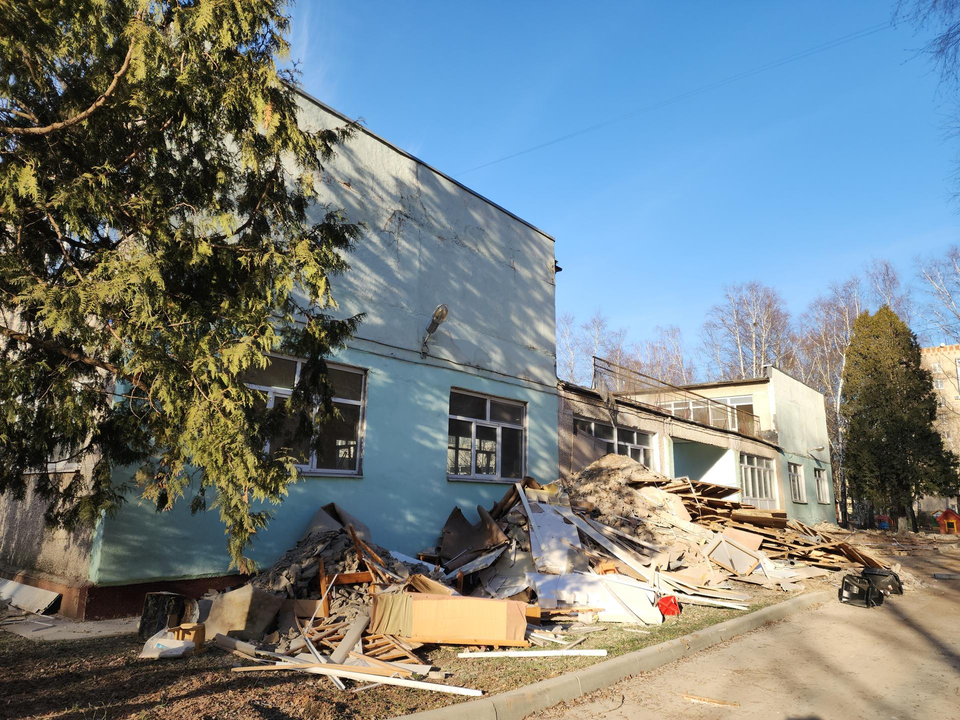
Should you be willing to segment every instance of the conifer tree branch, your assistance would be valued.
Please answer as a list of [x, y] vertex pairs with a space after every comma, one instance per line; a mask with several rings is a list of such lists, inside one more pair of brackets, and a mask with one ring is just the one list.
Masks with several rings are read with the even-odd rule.
[[105, 370], [120, 378], [130, 381], [133, 385], [145, 392], [149, 392], [149, 388], [140, 378], [127, 376], [119, 367], [111, 363], [91, 357], [75, 349], [67, 347], [20, 332], [4, 326], [0, 326], [0, 334], [17, 341], [29, 344], [40, 349], [58, 353], [67, 358], [87, 365]]
[[0, 126], [0, 133], [8, 135], [18, 135], [39, 136], [46, 135], [76, 125], [89, 117], [98, 109], [103, 106], [119, 85], [120, 81], [129, 69], [136, 43], [131, 41], [122, 65], [114, 75], [109, 86], [87, 109], [68, 119], [41, 127], [27, 127], [23, 128], [10, 126]]

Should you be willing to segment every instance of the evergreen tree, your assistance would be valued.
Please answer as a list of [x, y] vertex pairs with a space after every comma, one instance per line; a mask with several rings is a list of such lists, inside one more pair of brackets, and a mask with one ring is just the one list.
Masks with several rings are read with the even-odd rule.
[[[359, 232], [336, 212], [315, 206], [315, 188], [326, 160], [353, 129], [310, 130], [298, 125], [295, 72], [283, 68], [288, 24], [285, 0], [73, 0], [66, 2], [0, 0], [0, 337], [0, 492], [22, 498], [29, 482], [48, 503], [47, 520], [69, 528], [117, 510], [130, 492], [138, 492], [162, 510], [189, 496], [194, 509], [215, 507], [225, 525], [234, 566], [251, 569], [243, 553], [297, 475], [292, 452], [262, 453], [266, 439], [277, 427], [295, 427], [298, 440], [316, 439], [318, 427], [334, 413], [323, 358], [352, 334], [359, 319], [334, 320], [328, 278], [347, 269], [344, 255]], [[243, 385], [245, 371], [267, 367], [267, 353], [279, 351], [307, 359], [291, 401], [267, 413], [261, 395]], [[44, 472], [54, 453], [94, 467], [91, 476], [64, 478]], [[115, 468], [137, 467], [136, 488], [116, 484]]]
[[886, 305], [873, 314], [864, 312], [855, 320], [852, 338], [846, 353], [840, 414], [845, 422], [846, 471], [852, 495], [880, 507], [895, 507], [901, 516], [910, 515], [916, 532], [917, 521], [913, 507], [914, 501], [927, 494], [939, 495], [956, 493], [958, 460], [944, 445], [933, 424], [937, 414], [937, 402], [930, 373], [920, 366], [920, 348], [915, 336], [901, 319]]

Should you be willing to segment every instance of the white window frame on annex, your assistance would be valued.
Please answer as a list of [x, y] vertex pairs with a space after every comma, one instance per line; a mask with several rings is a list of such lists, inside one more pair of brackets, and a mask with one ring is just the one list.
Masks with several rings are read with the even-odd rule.
[[[623, 455], [636, 460], [631, 453], [632, 449], [638, 451], [642, 458], [646, 453], [649, 457], [649, 463], [640, 462], [652, 470], [658, 470], [656, 434], [635, 428], [627, 427], [620, 427], [604, 422], [574, 415], [574, 434], [578, 434], [577, 423], [590, 425], [586, 432], [591, 436], [608, 444], [608, 453]], [[649, 445], [643, 445], [636, 442], [627, 442], [626, 438], [621, 437], [621, 433], [633, 433], [638, 440], [641, 435], [649, 439]], [[597, 425], [607, 428], [612, 428], [613, 440], [598, 436], [594, 430]], [[626, 453], [620, 452], [621, 445], [627, 449]]]
[[787, 465], [789, 482], [791, 494], [791, 500], [795, 503], [805, 504], [807, 502], [806, 497], [806, 491], [803, 465], [799, 463], [788, 462]]
[[[740, 427], [740, 417], [738, 410], [742, 407], [750, 407], [749, 417], [756, 418], [753, 395], [739, 395], [695, 400], [678, 400], [662, 403], [660, 407], [676, 417], [712, 427], [740, 432], [748, 432]], [[726, 406], [730, 411], [724, 411], [721, 406]], [[753, 430], [759, 430], [759, 426]]]
[[[360, 401], [335, 396], [330, 399], [334, 402], [359, 407], [360, 415], [358, 424], [356, 461], [354, 469], [333, 469], [316, 467], [316, 452], [311, 448], [309, 463], [295, 465], [304, 476], [362, 477], [365, 428], [367, 383], [367, 369], [336, 363], [326, 362], [327, 368], [358, 375], [361, 379]], [[277, 398], [286, 399], [292, 395], [292, 389], [278, 386], [267, 386], [248, 382], [246, 387], [266, 393], [266, 409], [273, 409]], [[299, 382], [303, 360], [295, 357], [270, 353], [269, 357], [296, 363], [294, 386]], [[268, 439], [263, 450], [270, 453], [270, 444]]]
[[830, 496], [829, 487], [826, 470], [825, 468], [814, 468], [814, 474], [817, 496], [817, 500], [819, 504], [830, 504]]
[[[778, 509], [776, 472], [774, 460], [744, 452], [739, 452], [739, 461], [741, 498], [744, 503], [754, 504], [758, 509]], [[747, 494], [748, 486], [750, 490], [760, 488], [769, 492], [769, 496], [764, 496], [759, 493], [753, 495]], [[750, 475], [749, 484], [747, 479], [746, 475]], [[750, 460], [754, 461], [751, 465]]]
[[[510, 483], [518, 482], [527, 474], [527, 458], [528, 438], [527, 421], [528, 415], [527, 406], [524, 402], [455, 387], [451, 387], [448, 397], [448, 441], [445, 450], [449, 454], [449, 421], [469, 422], [471, 426], [470, 474], [453, 474], [449, 472], [449, 458], [445, 456], [445, 466], [447, 479], [452, 481]], [[496, 428], [496, 474], [481, 474], [476, 472], [477, 444], [477, 425]], [[504, 428], [521, 430], [521, 439], [520, 460], [521, 466], [519, 478], [502, 478], [503, 445], [502, 434]], [[455, 394], [485, 399], [485, 419], [451, 414], [449, 405], [450, 397]], [[521, 424], [491, 420], [491, 402], [519, 408], [522, 414]]]

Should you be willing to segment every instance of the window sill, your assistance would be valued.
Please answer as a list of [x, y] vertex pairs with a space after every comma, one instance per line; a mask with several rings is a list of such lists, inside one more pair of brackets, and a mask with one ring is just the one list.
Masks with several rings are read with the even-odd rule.
[[477, 477], [458, 475], [447, 475], [448, 482], [458, 482], [477, 483], [502, 485], [509, 484], [515, 484], [522, 481], [519, 479], [503, 479], [499, 478]]
[[23, 475], [39, 475], [43, 473], [50, 475], [59, 475], [70, 474], [80, 472], [81, 468], [78, 464], [73, 466], [59, 467], [50, 467], [45, 470], [33, 469], [29, 469], [23, 472]]
[[357, 473], [341, 473], [331, 472], [309, 471], [300, 471], [300, 477], [308, 479], [333, 479], [356, 480], [362, 480], [364, 475]]
[[792, 500], [790, 501], [794, 504], [801, 504], [805, 505], [810, 504], [805, 500]]

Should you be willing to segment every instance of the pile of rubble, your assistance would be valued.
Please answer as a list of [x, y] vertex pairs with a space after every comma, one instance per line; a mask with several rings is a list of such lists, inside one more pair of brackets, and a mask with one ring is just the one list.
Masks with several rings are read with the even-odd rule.
[[443, 526], [437, 545], [412, 558], [374, 545], [371, 530], [335, 504], [320, 509], [296, 547], [243, 587], [202, 600], [195, 619], [204, 623], [161, 628], [149, 641], [146, 655], [178, 654], [206, 639], [257, 664], [233, 669], [238, 672], [289, 671], [326, 675], [340, 689], [344, 680], [395, 685], [465, 695], [480, 695], [480, 691], [426, 680], [444, 678], [415, 654], [423, 645], [456, 645], [492, 649], [461, 652], [460, 657], [602, 655], [607, 651], [575, 649], [581, 640], [568, 636], [603, 630], [596, 622], [657, 625], [689, 604], [746, 610], [751, 598], [743, 584], [794, 592], [803, 580], [855, 565], [883, 569], [884, 564], [846, 542], [773, 511], [764, 511], [727, 499], [736, 489], [657, 474], [629, 458], [609, 454], [583, 470], [565, 489], [558, 483], [542, 486], [531, 478], [512, 486], [492, 508], [477, 507], [478, 521], [472, 524], [457, 507]]

